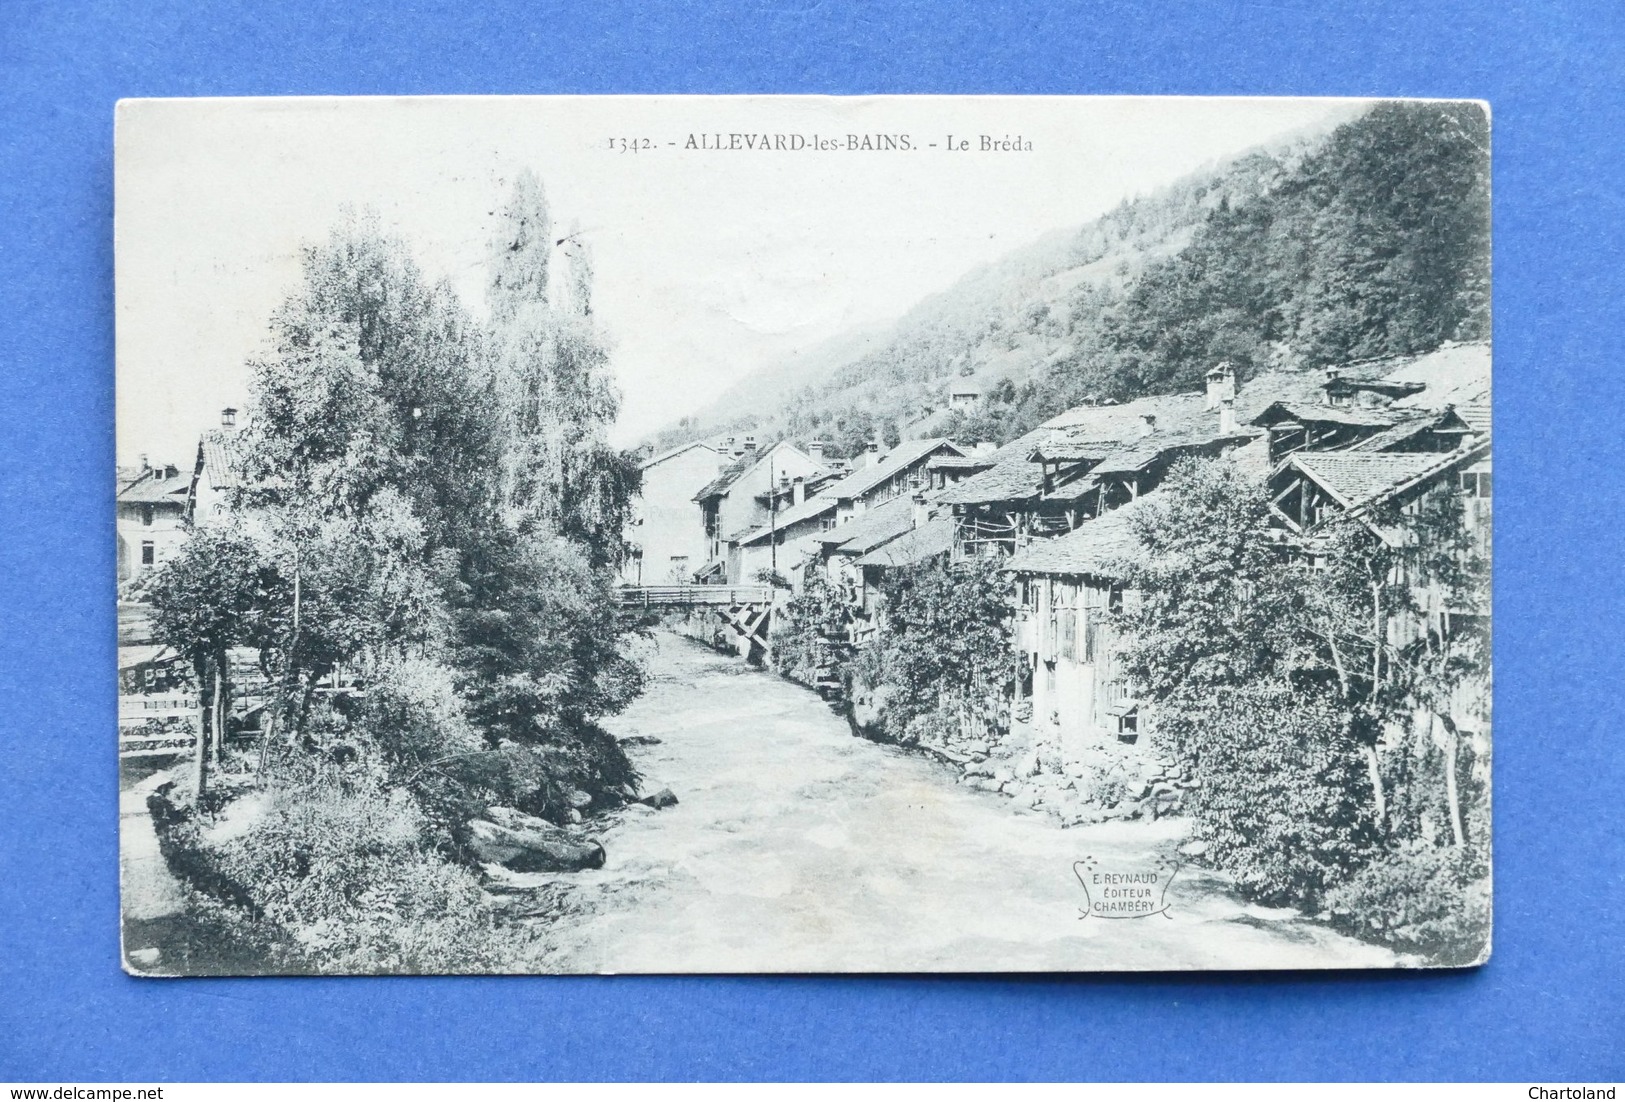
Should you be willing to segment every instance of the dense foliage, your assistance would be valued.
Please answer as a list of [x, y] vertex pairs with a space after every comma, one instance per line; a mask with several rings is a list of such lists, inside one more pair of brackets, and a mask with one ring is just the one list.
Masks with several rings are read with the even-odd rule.
[[884, 623], [868, 673], [881, 700], [877, 723], [891, 738], [907, 742], [924, 740], [939, 743], [995, 739], [1008, 730], [1007, 704], [1015, 674], [1015, 659], [1009, 640], [1013, 608], [1009, 579], [996, 559], [971, 559], [955, 563], [937, 560], [889, 572], [882, 589], [881, 615]]
[[[1259, 898], [1328, 910], [1345, 925], [1442, 958], [1466, 962], [1481, 953], [1487, 924], [1488, 821], [1487, 744], [1477, 710], [1487, 699], [1487, 575], [1455, 494], [1434, 492], [1398, 508], [1333, 527], [1313, 566], [1270, 541], [1261, 487], [1232, 463], [1187, 461], [1174, 467], [1162, 492], [1135, 516], [1144, 554], [1122, 567], [1136, 599], [1122, 613], [1124, 674], [1153, 707], [1155, 740], [1162, 750], [1179, 758], [1199, 781], [1191, 799], [1210, 858]], [[1457, 879], [1435, 882], [1426, 894], [1407, 894], [1424, 869]]]
[[[502, 212], [491, 253], [491, 323], [476, 324], [446, 284], [432, 284], [372, 218], [346, 218], [325, 241], [305, 249], [302, 279], [272, 319], [270, 353], [253, 364], [249, 421], [238, 437], [241, 487], [228, 517], [196, 531], [151, 588], [159, 635], [202, 663], [222, 664], [228, 647], [254, 648], [269, 681], [257, 744], [199, 809], [250, 820], [221, 840], [200, 820], [189, 837], [194, 884], [239, 884], [249, 899], [214, 900], [271, 925], [292, 960], [343, 970], [476, 969], [527, 943], [522, 932], [501, 933], [469, 860], [467, 821], [497, 803], [564, 823], [627, 798], [639, 780], [619, 746], [595, 721], [624, 707], [642, 688], [641, 670], [620, 651], [626, 631], [611, 592], [638, 467], [604, 439], [617, 405], [591, 315], [591, 265], [579, 237], [555, 242], [539, 182], [525, 174]], [[364, 696], [318, 695], [317, 684], [340, 666], [368, 688]]]

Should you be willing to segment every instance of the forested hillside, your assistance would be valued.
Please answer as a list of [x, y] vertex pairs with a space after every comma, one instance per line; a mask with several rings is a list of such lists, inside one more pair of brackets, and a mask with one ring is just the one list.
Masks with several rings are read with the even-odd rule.
[[[1470, 104], [1383, 103], [1325, 136], [1253, 154], [1128, 203], [1075, 231], [1062, 232], [968, 275], [950, 290], [925, 300], [843, 365], [814, 373], [764, 369], [715, 406], [661, 435], [662, 445], [729, 428], [800, 439], [823, 437], [848, 452], [866, 439], [932, 431], [1002, 443], [1089, 396], [1122, 398], [1194, 388], [1210, 365], [1228, 358], [1246, 375], [1265, 367], [1304, 368], [1431, 349], [1443, 341], [1484, 338], [1489, 328], [1488, 125], [1482, 110]], [[968, 416], [944, 411], [947, 386], [963, 376], [973, 377], [986, 393], [981, 410]]]

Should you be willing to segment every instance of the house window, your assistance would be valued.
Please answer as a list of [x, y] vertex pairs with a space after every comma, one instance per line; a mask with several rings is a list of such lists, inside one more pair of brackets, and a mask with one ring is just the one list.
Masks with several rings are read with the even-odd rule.
[[1492, 497], [1491, 488], [1491, 472], [1463, 472], [1460, 477], [1462, 490], [1465, 495], [1471, 497], [1488, 498]]
[[143, 526], [149, 527], [153, 525], [154, 521], [154, 506], [151, 504], [143, 504], [141, 507], [141, 521]]
[[141, 561], [144, 566], [150, 566], [155, 564], [155, 544], [151, 541], [143, 541], [141, 544]]

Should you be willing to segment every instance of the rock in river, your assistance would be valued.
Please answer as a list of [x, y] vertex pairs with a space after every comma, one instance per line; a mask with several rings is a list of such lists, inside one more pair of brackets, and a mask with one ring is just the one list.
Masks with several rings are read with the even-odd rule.
[[504, 807], [492, 807], [486, 811], [486, 817], [469, 822], [470, 846], [481, 861], [498, 864], [518, 872], [573, 871], [602, 867], [606, 859], [605, 851], [600, 843], [579, 840], [568, 832], [542, 819]]
[[642, 798], [638, 802], [657, 809], [662, 809], [677, 804], [679, 800], [669, 788], [664, 788], [653, 794]]

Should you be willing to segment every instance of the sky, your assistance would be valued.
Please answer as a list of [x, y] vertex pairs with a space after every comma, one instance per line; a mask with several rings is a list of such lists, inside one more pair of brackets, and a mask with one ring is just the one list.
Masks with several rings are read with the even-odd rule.
[[[557, 227], [579, 226], [597, 265], [594, 302], [624, 401], [613, 439], [625, 446], [705, 405], [747, 373], [803, 353], [856, 328], [889, 321], [967, 272], [1059, 228], [1080, 225], [1121, 203], [1251, 147], [1336, 125], [1358, 109], [1350, 100], [1067, 97], [447, 97], [137, 100], [120, 103], [116, 135], [117, 456], [190, 464], [200, 431], [218, 423], [221, 408], [249, 406], [247, 362], [266, 348], [271, 313], [297, 284], [299, 246], [323, 239], [347, 208], [376, 211], [386, 229], [404, 238], [427, 275], [451, 280], [470, 310], [483, 317], [487, 243], [515, 174], [528, 166], [542, 178]], [[983, 148], [982, 135], [1016, 148]]]

